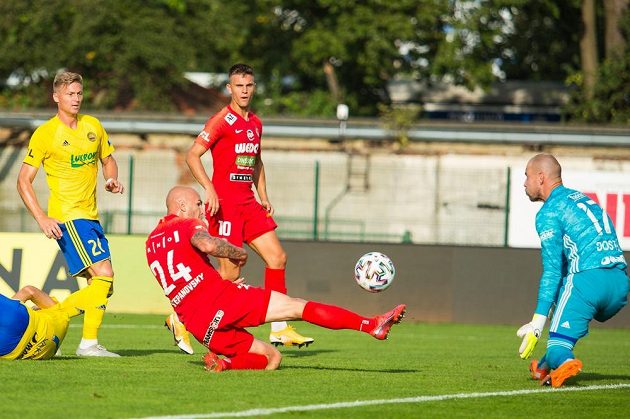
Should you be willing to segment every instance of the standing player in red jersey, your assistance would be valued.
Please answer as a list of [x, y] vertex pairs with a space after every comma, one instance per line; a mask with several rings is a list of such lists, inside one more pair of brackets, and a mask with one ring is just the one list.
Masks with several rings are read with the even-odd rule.
[[[274, 210], [267, 196], [265, 170], [261, 155], [262, 122], [249, 108], [256, 87], [253, 69], [246, 64], [236, 64], [230, 68], [227, 88], [231, 95], [231, 103], [209, 119], [188, 152], [186, 160], [191, 172], [205, 190], [205, 201], [210, 235], [223, 238], [239, 248], [245, 242], [260, 256], [266, 265], [264, 279], [265, 288], [286, 294], [285, 275], [287, 256], [275, 232], [277, 226], [272, 217]], [[302, 336], [285, 322], [272, 322], [269, 341], [276, 345], [309, 345], [315, 339]], [[240, 276], [241, 266], [228, 259], [219, 259], [219, 272], [223, 278], [233, 280]], [[200, 158], [210, 149], [212, 154], [213, 166], [212, 181], [208, 176]], [[260, 199], [260, 203], [256, 200], [252, 185], [254, 185]]]
[[228, 259], [235, 265], [241, 266], [248, 260], [246, 251], [208, 233], [203, 220], [203, 203], [198, 193], [190, 187], [176, 186], [169, 191], [166, 202], [168, 215], [161, 219], [146, 241], [146, 254], [148, 265], [180, 319], [197, 340], [210, 350], [204, 357], [206, 370], [217, 372], [230, 369], [278, 369], [282, 357], [279, 351], [269, 343], [257, 339], [244, 328], [257, 326], [269, 321], [302, 320], [330, 329], [347, 329], [361, 331], [381, 340], [386, 339], [392, 326], [403, 319], [406, 306], [402, 304], [382, 315], [373, 317], [364, 317], [343, 308], [291, 297], [273, 290], [245, 285], [241, 278], [234, 281], [223, 279], [210, 263], [209, 256]]

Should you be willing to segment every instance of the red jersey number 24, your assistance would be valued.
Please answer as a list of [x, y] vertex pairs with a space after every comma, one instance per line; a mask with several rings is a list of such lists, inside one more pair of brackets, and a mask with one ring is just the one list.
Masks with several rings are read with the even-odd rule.
[[155, 276], [159, 277], [163, 289], [166, 296], [167, 296], [172, 292], [175, 287], [174, 282], [183, 278], [187, 283], [193, 278], [191, 274], [192, 269], [180, 262], [175, 265], [173, 261], [174, 257], [174, 250], [169, 250], [167, 254], [167, 258], [168, 280], [163, 268], [158, 260], [154, 260], [151, 264], [150, 267]]

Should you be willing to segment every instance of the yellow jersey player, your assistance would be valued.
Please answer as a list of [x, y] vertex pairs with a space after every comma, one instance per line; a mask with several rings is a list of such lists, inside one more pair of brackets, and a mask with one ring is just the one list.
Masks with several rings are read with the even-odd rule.
[[[80, 356], [103, 356], [118, 357], [115, 353], [107, 351], [98, 341], [98, 330], [102, 322], [108, 299], [113, 291], [113, 271], [108, 243], [98, 219], [96, 196], [98, 160], [102, 166], [106, 190], [112, 193], [123, 193], [123, 186], [118, 180], [118, 166], [112, 154], [114, 150], [103, 127], [95, 117], [79, 114], [83, 93], [83, 83], [81, 75], [71, 72], [61, 72], [55, 78], [53, 84], [53, 98], [58, 108], [57, 114], [38, 128], [31, 137], [27, 153], [18, 176], [17, 188], [22, 199], [43, 232], [50, 239], [55, 239], [65, 257], [71, 276], [85, 276], [94, 292], [90, 293], [91, 303], [86, 307], [82, 339], [75, 353]], [[44, 168], [50, 193], [48, 204], [48, 215], [44, 212], [38, 201], [32, 185], [40, 166]]]
[[[43, 360], [52, 358], [57, 352], [66, 334], [70, 318], [82, 313], [85, 307], [90, 305], [94, 288], [87, 287], [72, 294], [61, 303], [36, 287], [30, 286], [25, 286], [16, 293], [11, 299], [3, 295], [0, 295], [0, 347], [0, 359], [14, 360], [19, 359], [28, 359]], [[27, 307], [24, 303], [30, 300], [35, 304], [34, 308]]]

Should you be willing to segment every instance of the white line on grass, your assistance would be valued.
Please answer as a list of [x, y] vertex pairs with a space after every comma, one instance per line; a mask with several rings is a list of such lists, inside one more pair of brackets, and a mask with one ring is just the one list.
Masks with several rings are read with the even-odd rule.
[[630, 388], [630, 384], [618, 383], [620, 384], [600, 385], [596, 385], [581, 387], [562, 387], [557, 389], [545, 388], [537, 389], [488, 392], [463, 393], [391, 399], [370, 400], [324, 404], [289, 406], [277, 408], [262, 408], [231, 412], [220, 412], [180, 415], [158, 416], [146, 417], [142, 419], [192, 419], [238, 417], [265, 416], [279, 413], [313, 411], [379, 405], [407, 403], [418, 403], [456, 399], [465, 399], [508, 396], [536, 394], [546, 393], [551, 394], [561, 392], [571, 392], [601, 390], [612, 390]]

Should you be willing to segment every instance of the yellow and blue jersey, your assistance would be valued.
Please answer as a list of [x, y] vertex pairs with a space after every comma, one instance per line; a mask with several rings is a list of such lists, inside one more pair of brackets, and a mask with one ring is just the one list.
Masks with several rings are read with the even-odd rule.
[[63, 123], [55, 116], [37, 128], [30, 140], [27, 155], [22, 162], [38, 169], [42, 165], [46, 173], [50, 194], [48, 205], [48, 215], [62, 222], [75, 219], [83, 219], [98, 220], [96, 193], [98, 162], [113, 153], [114, 148], [109, 141], [108, 136], [98, 119], [88, 115], [78, 115], [77, 128], [73, 129]]
[[14, 360], [17, 359], [28, 359], [41, 360], [53, 358], [59, 346], [65, 337], [68, 328], [70, 316], [67, 311], [62, 308], [59, 303], [49, 308], [38, 310], [33, 310], [27, 307], [28, 317], [28, 324], [25, 329], [20, 340], [12, 351], [1, 356], [0, 359]]

